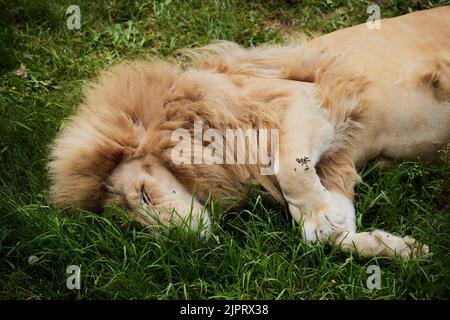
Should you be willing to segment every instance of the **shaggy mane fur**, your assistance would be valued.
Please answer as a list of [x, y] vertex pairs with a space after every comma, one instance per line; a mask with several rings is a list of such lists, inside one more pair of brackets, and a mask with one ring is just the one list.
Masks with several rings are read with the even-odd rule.
[[[370, 85], [370, 81], [363, 75], [351, 73], [352, 67], [323, 50], [318, 52], [315, 48], [308, 48], [304, 51], [301, 44], [297, 43], [281, 46], [272, 46], [258, 47], [247, 50], [232, 42], [222, 41], [196, 49], [183, 50], [183, 54], [190, 58], [196, 68], [215, 71], [232, 75], [236, 74], [257, 77], [290, 79], [308, 82], [315, 82], [317, 86], [316, 98], [328, 119], [335, 127], [336, 137], [332, 148], [323, 157], [316, 168], [324, 186], [330, 190], [338, 190], [350, 198], [352, 197], [355, 183], [360, 180], [355, 164], [351, 159], [351, 155], [357, 135], [363, 128], [363, 123], [365, 115], [365, 92]], [[296, 62], [289, 63], [289, 57], [294, 57]], [[278, 56], [283, 63], [277, 63]]]
[[[102, 207], [108, 196], [107, 178], [121, 161], [143, 157], [147, 154], [155, 155], [190, 191], [194, 189], [199, 200], [204, 201], [210, 196], [225, 198], [240, 199], [252, 183], [260, 184], [278, 202], [284, 201], [274, 176], [260, 176], [260, 165], [174, 165], [169, 154], [176, 143], [170, 137], [174, 129], [186, 129], [193, 133], [193, 121], [203, 121], [203, 130], [214, 127], [223, 131], [228, 128], [279, 128], [280, 113], [287, 104], [287, 93], [278, 91], [256, 91], [243, 95], [237, 94], [241, 76], [254, 76], [266, 78], [286, 77], [287, 71], [273, 63], [273, 57], [299, 48], [294, 46], [282, 47], [262, 47], [246, 50], [231, 42], [221, 42], [197, 49], [184, 51], [191, 59], [191, 64], [195, 69], [184, 70], [161, 61], [151, 63], [142, 61], [120, 64], [101, 74], [98, 81], [86, 85], [85, 101], [63, 127], [52, 148], [49, 173], [52, 184], [51, 194], [54, 203], [61, 207], [72, 204], [78, 207], [98, 209]], [[367, 87], [367, 81], [358, 77], [349, 77], [338, 70], [339, 77], [334, 77], [332, 71], [333, 59], [322, 53], [320, 63], [322, 67], [306, 70], [302, 80], [316, 81], [319, 88], [317, 97], [337, 132], [333, 150], [324, 156], [316, 169], [325, 187], [339, 190], [351, 198], [354, 184], [359, 178], [350, 156], [353, 140], [361, 126], [361, 119], [364, 115], [363, 102], [353, 100]], [[328, 67], [325, 74], [324, 66]]]
[[194, 189], [199, 200], [204, 201], [211, 195], [224, 198], [240, 198], [251, 183], [259, 183], [275, 200], [283, 202], [275, 177], [260, 175], [260, 165], [176, 165], [171, 161], [170, 152], [176, 143], [170, 138], [173, 130], [183, 128], [192, 132], [194, 120], [203, 121], [203, 130], [210, 128], [224, 129], [231, 128], [279, 128], [279, 113], [286, 104], [286, 93], [278, 91], [255, 91], [242, 95], [238, 94], [239, 81], [225, 81], [224, 76], [211, 72], [181, 69], [161, 61], [150, 63], [142, 61], [118, 65], [100, 75], [99, 80], [86, 86], [85, 101], [65, 124], [52, 147], [49, 173], [52, 183], [51, 193], [54, 204], [61, 207], [71, 205], [84, 208], [101, 208], [108, 196], [106, 181], [112, 172], [121, 161], [144, 157], [148, 154], [154, 155], [190, 190]]

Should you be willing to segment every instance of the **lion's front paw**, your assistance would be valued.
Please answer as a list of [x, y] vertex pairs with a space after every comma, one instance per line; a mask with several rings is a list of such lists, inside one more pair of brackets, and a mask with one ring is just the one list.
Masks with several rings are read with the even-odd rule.
[[425, 256], [429, 254], [429, 248], [426, 244], [422, 244], [417, 241], [413, 238], [408, 236], [402, 238], [388, 233], [380, 230], [377, 230], [371, 233], [382, 246], [384, 246], [384, 251], [386, 256], [399, 256], [404, 259], [408, 259], [408, 258]]
[[414, 238], [407, 236], [403, 238], [404, 246], [400, 251], [400, 256], [403, 258], [418, 257], [425, 256], [429, 254], [429, 246], [425, 244], [422, 244], [417, 241]]
[[337, 236], [348, 229], [347, 223], [346, 215], [339, 211], [330, 209], [322, 210], [316, 211], [311, 214], [310, 218], [305, 221], [303, 225], [303, 238], [308, 241], [315, 241], [326, 242], [331, 238]]

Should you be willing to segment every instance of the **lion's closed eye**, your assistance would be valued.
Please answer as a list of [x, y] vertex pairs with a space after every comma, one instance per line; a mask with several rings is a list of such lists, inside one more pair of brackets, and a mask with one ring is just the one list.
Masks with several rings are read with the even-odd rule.
[[142, 185], [140, 190], [139, 195], [140, 201], [142, 205], [151, 205], [153, 204], [150, 197], [149, 196], [145, 189], [144, 185]]

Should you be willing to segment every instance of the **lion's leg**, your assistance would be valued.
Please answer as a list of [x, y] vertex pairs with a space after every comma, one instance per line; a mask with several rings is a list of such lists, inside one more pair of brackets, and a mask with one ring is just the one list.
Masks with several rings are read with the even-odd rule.
[[332, 245], [339, 246], [344, 252], [354, 252], [365, 257], [380, 256], [392, 257], [397, 255], [403, 258], [407, 258], [415, 255], [428, 254], [429, 250], [427, 245], [420, 246], [412, 237], [400, 237], [382, 230], [375, 230], [371, 232], [356, 232], [355, 211], [353, 200], [338, 192], [331, 192], [334, 205], [339, 208], [339, 216], [336, 217], [328, 212], [323, 217], [317, 216], [312, 225], [308, 225], [307, 228], [315, 228], [316, 232], [321, 234], [320, 230], [327, 229], [327, 225], [331, 226], [332, 232], [326, 239], [322, 238], [318, 240], [325, 241]]
[[365, 257], [380, 256], [392, 257], [397, 256], [403, 258], [407, 258], [413, 256], [427, 255], [429, 252], [428, 246], [419, 244], [415, 239], [407, 236], [405, 237], [400, 237], [381, 230], [376, 230], [371, 232], [349, 233], [345, 232], [335, 239], [333, 245], [338, 245], [346, 252], [354, 252]]
[[344, 223], [338, 219], [344, 216], [340, 207], [335, 202], [332, 193], [324, 187], [320, 178], [316, 171], [316, 166], [333, 137], [333, 131], [332, 127], [317, 109], [313, 106], [308, 110], [306, 106], [311, 105], [311, 101], [299, 99], [298, 104], [294, 105], [287, 109], [283, 120], [280, 146], [279, 169], [276, 176], [283, 193], [284, 198], [288, 202], [290, 211], [294, 219], [298, 222], [305, 218], [304, 229], [304, 238], [308, 240], [324, 239], [332, 233], [332, 227], [328, 224], [322, 230], [317, 227], [318, 221], [331, 215], [339, 223]]
[[[312, 241], [317, 240], [341, 247], [345, 252], [354, 251], [364, 256], [393, 256], [397, 254], [404, 257], [414, 254], [428, 252], [428, 247], [421, 248], [415, 244], [415, 240], [408, 237], [403, 238], [380, 230], [379, 231], [356, 233], [355, 210], [351, 194], [333, 188], [332, 178], [320, 177], [316, 171], [316, 166], [320, 160], [321, 155], [320, 151], [327, 142], [327, 138], [330, 133], [326, 123], [306, 112], [299, 115], [298, 109], [291, 108], [286, 111], [284, 120], [280, 146], [279, 169], [276, 175], [284, 196], [288, 203], [290, 212], [295, 221], [302, 225], [302, 235], [305, 240]], [[324, 187], [322, 180], [327, 180], [330, 190]], [[298, 122], [306, 124], [302, 127], [297, 126]], [[321, 175], [327, 174], [328, 170], [322, 170]], [[305, 120], [306, 114], [311, 118]], [[315, 126], [310, 128], [306, 127], [312, 124]], [[348, 179], [353, 179], [349, 173]], [[333, 175], [339, 174], [333, 171]]]
[[317, 240], [321, 242], [340, 247], [344, 252], [354, 252], [365, 257], [378, 256], [392, 257], [397, 255], [404, 258], [414, 255], [428, 254], [429, 250], [427, 245], [420, 246], [412, 237], [400, 237], [381, 230], [376, 230], [372, 232], [356, 232], [355, 211], [353, 200], [338, 192], [330, 191], [329, 205], [313, 212], [304, 213], [295, 205], [289, 204], [290, 211], [294, 219], [302, 225], [302, 236], [305, 240], [312, 241]]

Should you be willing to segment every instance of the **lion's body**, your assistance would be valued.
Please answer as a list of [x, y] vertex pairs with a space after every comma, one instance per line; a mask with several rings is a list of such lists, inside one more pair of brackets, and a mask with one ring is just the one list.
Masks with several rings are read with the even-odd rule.
[[[376, 156], [398, 159], [435, 159], [438, 149], [450, 142], [450, 7], [446, 7], [381, 21], [381, 30], [368, 30], [362, 25], [328, 34], [299, 47], [258, 48], [246, 51], [233, 44], [218, 44], [193, 53], [193, 67], [183, 71], [162, 62], [125, 64], [103, 75], [98, 83], [88, 91], [86, 101], [56, 141], [50, 166], [55, 202], [60, 205], [74, 204], [83, 207], [100, 207], [119, 196], [119, 203], [133, 209], [139, 202], [157, 211], [165, 207], [186, 208], [186, 204], [178, 205], [177, 194], [196, 191], [195, 207], [197, 213], [210, 195], [217, 197], [239, 197], [252, 182], [260, 183], [276, 200], [286, 201], [295, 220], [303, 222], [304, 238], [341, 244], [344, 250], [355, 250], [364, 255], [391, 255], [399, 253], [405, 256], [417, 250], [412, 247], [413, 239], [394, 236], [382, 231], [357, 233], [352, 198], [354, 185], [358, 178], [357, 168]], [[195, 121], [202, 121], [207, 125], [202, 129], [250, 128], [280, 129], [280, 152], [275, 161], [280, 167], [274, 176], [260, 174], [261, 165], [198, 164], [178, 165], [173, 163], [170, 152], [176, 144], [171, 138], [172, 131], [182, 128], [192, 133]], [[155, 175], [172, 182], [163, 183], [154, 179]], [[212, 50], [216, 55], [205, 55], [204, 50]], [[154, 203], [146, 198], [161, 199]]]
[[[330, 59], [335, 59], [321, 78], [322, 66], [314, 65], [314, 74], [322, 84], [321, 96], [324, 100], [322, 104], [332, 107], [340, 89], [351, 96], [352, 85], [356, 86], [356, 97], [364, 103], [364, 113], [368, 115], [364, 123], [366, 128], [360, 137], [354, 161], [360, 165], [377, 155], [395, 159], [430, 160], [436, 158], [436, 151], [450, 141], [450, 18], [450, 7], [442, 7], [436, 9], [418, 12], [397, 18], [382, 20], [379, 29], [368, 30], [364, 24], [334, 32], [315, 39], [306, 45], [304, 50], [320, 51]], [[290, 72], [289, 79], [302, 79], [301, 66], [295, 66]], [[351, 83], [354, 78], [360, 83]]]

